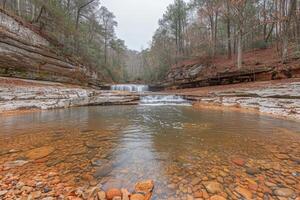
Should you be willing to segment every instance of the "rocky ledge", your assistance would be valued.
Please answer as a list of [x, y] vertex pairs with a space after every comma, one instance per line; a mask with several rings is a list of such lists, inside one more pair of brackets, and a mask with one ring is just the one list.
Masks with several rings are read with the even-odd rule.
[[215, 106], [221, 109], [227, 108], [242, 109], [280, 117], [288, 118], [291, 119], [300, 120], [300, 80], [296, 80], [293, 82], [269, 82], [266, 86], [252, 87], [238, 87], [232, 86], [232, 88], [221, 89], [217, 87], [213, 88], [209, 88], [209, 92], [205, 93], [201, 92], [201, 89], [197, 90], [185, 90], [177, 92], [179, 95], [183, 95], [187, 99], [193, 101], [197, 105], [201, 107], [208, 107]]
[[98, 90], [76, 86], [57, 83], [36, 81], [32, 81], [15, 79], [10, 79], [0, 78], [0, 82], [4, 80], [13, 80], [14, 83], [16, 81], [21, 84], [15, 84], [11, 83], [7, 84], [1, 84], [0, 89], [0, 112], [12, 111], [17, 110], [40, 109], [44, 110], [49, 109], [64, 108], [81, 106], [96, 105], [117, 105], [132, 104], [140, 98], [138, 96], [130, 93], [124, 92], [106, 91]]

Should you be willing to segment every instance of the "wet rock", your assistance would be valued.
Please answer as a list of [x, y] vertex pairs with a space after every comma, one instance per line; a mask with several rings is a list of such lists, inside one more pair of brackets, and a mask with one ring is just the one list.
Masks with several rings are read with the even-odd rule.
[[144, 200], [145, 198], [145, 196], [141, 194], [133, 194], [132, 196], [131, 194], [130, 200]]
[[18, 160], [14, 161], [10, 161], [5, 163], [4, 166], [6, 168], [13, 168], [22, 166], [28, 163], [30, 161], [21, 160]]
[[187, 195], [186, 199], [189, 200], [194, 200], [193, 196], [189, 195]]
[[127, 189], [121, 189], [122, 196], [122, 200], [129, 200], [130, 193], [129, 193]]
[[99, 200], [106, 200], [106, 193], [103, 191], [99, 191], [97, 194]]
[[150, 192], [152, 192], [153, 188], [154, 188], [154, 184], [153, 180], [145, 180], [147, 181], [138, 182], [135, 186], [135, 192], [139, 193], [143, 193], [146, 194]]
[[286, 154], [274, 154], [275, 157], [282, 160], [288, 160], [290, 157]]
[[4, 190], [0, 191], [0, 197], [5, 195], [5, 193], [6, 195], [8, 191], [7, 190]]
[[84, 144], [89, 148], [100, 148], [102, 145], [102, 143], [98, 141], [88, 141]]
[[105, 165], [103, 164], [110, 162], [108, 160], [102, 159], [92, 159], [91, 162], [92, 166], [98, 166]]
[[39, 199], [40, 198], [42, 193], [40, 191], [36, 191], [31, 193], [30, 194], [28, 198], [29, 199]]
[[246, 161], [242, 158], [238, 157], [235, 157], [231, 159], [232, 162], [237, 165], [243, 167], [245, 165]]
[[277, 188], [274, 192], [275, 195], [282, 197], [291, 197], [294, 193], [294, 191], [292, 189], [288, 188], [279, 188], [278, 190]]
[[211, 199], [208, 200], [225, 200], [227, 199], [223, 197], [218, 195], [215, 195], [209, 198]]
[[88, 196], [87, 194], [88, 198], [89, 199], [94, 199], [97, 195], [98, 197], [98, 192], [100, 192], [100, 189], [98, 187], [94, 187], [90, 189], [87, 191]]
[[55, 148], [54, 148], [50, 146], [44, 146], [46, 147], [42, 147], [30, 150], [25, 153], [25, 157], [31, 160], [35, 160], [40, 159], [46, 157], [51, 154], [51, 153], [55, 151]]
[[191, 184], [194, 186], [200, 183], [201, 181], [201, 179], [196, 177], [197, 178], [192, 179]]
[[206, 189], [209, 193], [215, 194], [219, 193], [223, 191], [223, 188], [221, 184], [217, 182], [213, 181], [209, 182], [207, 182], [204, 184]]
[[196, 191], [194, 194], [194, 198], [202, 198], [203, 196], [203, 195], [202, 191]]
[[111, 188], [113, 189], [109, 189], [106, 193], [106, 198], [109, 200], [113, 200], [114, 197], [122, 197], [122, 194], [120, 190], [115, 188]]
[[255, 168], [252, 168], [248, 167], [250, 168], [246, 168], [246, 173], [253, 176], [254, 175], [259, 174], [260, 173], [259, 169]]
[[237, 186], [239, 187], [235, 188], [235, 191], [239, 194], [246, 199], [252, 199], [253, 195], [250, 191], [244, 188]]
[[114, 167], [110, 164], [106, 164], [100, 167], [97, 167], [95, 172], [93, 176], [96, 178], [99, 178], [107, 176], [112, 170], [113, 168]]
[[27, 186], [23, 186], [21, 189], [22, 192], [29, 193], [34, 190], [32, 189], [34, 188]]

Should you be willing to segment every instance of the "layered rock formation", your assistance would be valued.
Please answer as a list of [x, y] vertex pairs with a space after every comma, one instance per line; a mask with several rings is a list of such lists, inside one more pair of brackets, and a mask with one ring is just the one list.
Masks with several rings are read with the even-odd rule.
[[223, 85], [235, 83], [258, 81], [263, 81], [280, 79], [295, 78], [300, 77], [300, 61], [298, 57], [292, 58], [286, 63], [281, 63], [281, 62], [274, 49], [270, 48], [271, 49], [260, 49], [245, 53], [243, 66], [240, 70], [236, 66], [234, 59], [227, 59], [220, 57], [214, 59], [206, 58], [201, 58], [193, 60], [187, 60], [174, 65], [169, 71], [165, 80], [165, 85], [168, 87], [183, 88], [192, 88], [204, 86]]
[[269, 114], [275, 116], [284, 117], [292, 119], [300, 120], [300, 82], [296, 79], [297, 82], [285, 83], [281, 83], [270, 85], [264, 87], [252, 88], [244, 88], [222, 89], [221, 90], [216, 87], [208, 93], [202, 93], [195, 91], [186, 91], [178, 92], [178, 94], [183, 95], [186, 99], [199, 103], [200, 108], [209, 108], [213, 109], [217, 107], [210, 107], [212, 106], [218, 106], [219, 109], [233, 108], [238, 109], [246, 109], [250, 111], [250, 112], [255, 111], [262, 113]]
[[96, 90], [92, 89], [72, 86], [63, 84], [46, 82], [34, 81], [29, 81], [19, 80], [22, 84], [1, 84], [0, 89], [0, 112], [10, 111], [14, 110], [31, 109], [49, 109], [64, 108], [80, 106], [95, 105], [109, 105], [132, 104], [136, 102], [139, 98], [138, 96], [125, 92], [116, 92]]
[[5, 76], [52, 81], [98, 86], [100, 85], [100, 75], [92, 70], [88, 67], [81, 64], [73, 58], [68, 58], [65, 56], [59, 54], [60, 50], [56, 49], [47, 37], [48, 36], [43, 36], [29, 24], [16, 17], [12, 16], [0, 9], [0, 75]]

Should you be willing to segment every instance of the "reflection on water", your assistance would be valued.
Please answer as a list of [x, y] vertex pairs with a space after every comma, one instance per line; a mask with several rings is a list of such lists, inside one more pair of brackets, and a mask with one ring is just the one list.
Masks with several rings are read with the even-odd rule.
[[[300, 182], [299, 177], [292, 176], [291, 172], [300, 173], [299, 164], [291, 158], [300, 158], [300, 126], [297, 122], [284, 121], [261, 116], [238, 113], [206, 111], [196, 111], [191, 107], [176, 107], [171, 106], [159, 107], [135, 106], [117, 106], [113, 107], [90, 107], [34, 113], [16, 116], [6, 116], [0, 118], [0, 166], [10, 161], [30, 159], [28, 151], [40, 147], [54, 147], [55, 151], [48, 155], [42, 156], [35, 162], [31, 162], [19, 168], [12, 168], [7, 171], [0, 170], [0, 174], [9, 172], [18, 174], [22, 170], [22, 177], [29, 177], [37, 171], [59, 171], [64, 180], [75, 186], [101, 183], [105, 188], [116, 187], [131, 188], [136, 181], [144, 179], [154, 179], [156, 188], [155, 193], [155, 199], [163, 199], [167, 197], [181, 198], [185, 195], [193, 195], [198, 191], [203, 192], [206, 186], [202, 182], [216, 180], [229, 188], [234, 188], [237, 184], [244, 186], [243, 178], [249, 178], [245, 171], [246, 167], [259, 168], [258, 174], [266, 179], [282, 180], [281, 185], [286, 185], [296, 191]], [[242, 158], [247, 164], [243, 169], [232, 162], [235, 157]], [[269, 166], [279, 165], [282, 172], [273, 174], [274, 170], [269, 171], [261, 170]], [[285, 181], [287, 176], [294, 180], [295, 184], [291, 185]], [[195, 178], [199, 178], [203, 181], [193, 185]], [[251, 192], [255, 195], [259, 195], [259, 190]], [[291, 173], [281, 173], [288, 169]], [[287, 155], [283, 161], [281, 155]], [[231, 192], [224, 189], [224, 194]]]

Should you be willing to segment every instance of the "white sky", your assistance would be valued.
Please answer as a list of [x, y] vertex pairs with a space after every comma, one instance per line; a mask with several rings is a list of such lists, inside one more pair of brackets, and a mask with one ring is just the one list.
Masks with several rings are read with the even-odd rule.
[[106, 7], [115, 14], [118, 25], [116, 30], [118, 38], [125, 40], [126, 46], [130, 49], [139, 51], [143, 48], [147, 48], [149, 44], [155, 31], [158, 27], [158, 20], [161, 18], [167, 7], [167, 6], [173, 2], [173, 0], [101, 0], [101, 5]]

